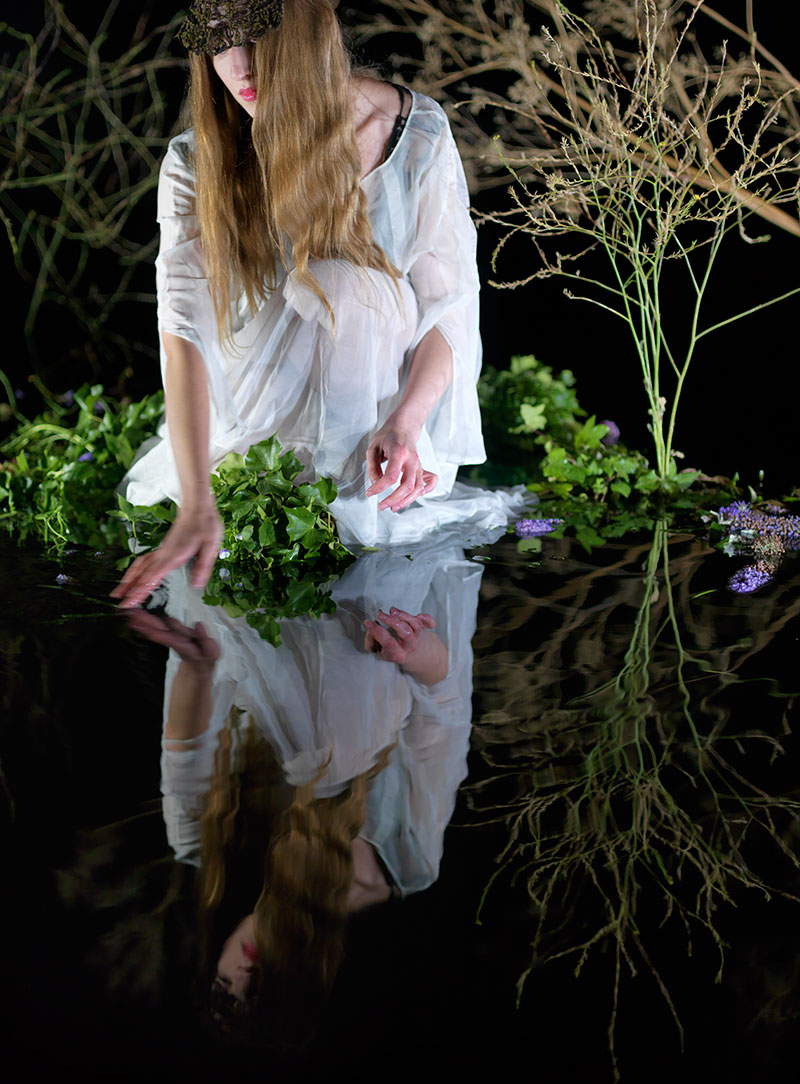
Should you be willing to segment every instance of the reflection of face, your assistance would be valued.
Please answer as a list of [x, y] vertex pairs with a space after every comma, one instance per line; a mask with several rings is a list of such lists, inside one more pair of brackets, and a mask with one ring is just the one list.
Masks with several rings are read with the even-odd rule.
[[242, 1001], [246, 999], [253, 972], [257, 964], [258, 959], [254, 926], [254, 915], [251, 913], [242, 920], [225, 943], [218, 961], [215, 983], [238, 1000]]
[[233, 47], [211, 57], [213, 66], [219, 78], [229, 92], [251, 117], [255, 115], [256, 99], [256, 87], [252, 70], [253, 46], [251, 42], [240, 46]]

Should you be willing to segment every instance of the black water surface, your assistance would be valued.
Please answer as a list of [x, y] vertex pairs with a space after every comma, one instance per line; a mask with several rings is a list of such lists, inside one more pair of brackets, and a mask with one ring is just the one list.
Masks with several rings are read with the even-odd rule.
[[[576, 979], [574, 949], [594, 936], [638, 886], [621, 939], [638, 974], [621, 961], [614, 1047], [622, 1080], [796, 1080], [800, 1013], [800, 906], [785, 895], [798, 891], [796, 695], [799, 689], [800, 570], [791, 556], [771, 584], [752, 597], [734, 595], [724, 585], [738, 564], [698, 539], [655, 532], [608, 544], [588, 555], [568, 540], [543, 539], [541, 551], [519, 552], [512, 538], [472, 553], [484, 568], [474, 641], [474, 709], [470, 772], [446, 835], [439, 879], [425, 891], [368, 912], [352, 923], [344, 964], [313, 1044], [302, 1056], [240, 1050], [212, 1042], [193, 1008], [186, 977], [188, 910], [182, 903], [182, 876], [166, 843], [159, 796], [159, 764], [165, 649], [137, 638], [105, 598], [117, 575], [112, 559], [78, 552], [57, 563], [33, 550], [3, 545], [0, 619], [2, 831], [5, 846], [1, 952], [4, 963], [3, 1059], [12, 1080], [254, 1079], [301, 1080], [343, 1070], [356, 1079], [445, 1072], [469, 1079], [510, 1072], [520, 1061], [535, 1080], [614, 1079], [609, 1040], [616, 943], [612, 935], [599, 936]], [[706, 881], [686, 859], [699, 847], [717, 892], [705, 928], [691, 912]], [[555, 870], [547, 913], [533, 900], [525, 878]], [[552, 799], [534, 829], [514, 819], [533, 796]], [[655, 834], [635, 857], [634, 808]], [[676, 1025], [653, 971], [657, 971], [686, 1034], [683, 1054]], [[572, 870], [547, 863], [565, 848], [579, 859]], [[583, 795], [572, 823], [564, 795]], [[726, 944], [721, 982], [714, 982], [720, 959], [715, 937]], [[516, 982], [533, 962], [518, 1005]], [[673, 893], [672, 916], [665, 921], [665, 889]], [[174, 905], [152, 922], [170, 892]]]

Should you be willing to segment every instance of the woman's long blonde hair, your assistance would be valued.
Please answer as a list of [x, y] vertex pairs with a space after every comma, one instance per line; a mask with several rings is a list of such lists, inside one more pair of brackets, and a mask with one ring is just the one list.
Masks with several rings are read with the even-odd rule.
[[355, 137], [351, 104], [351, 68], [335, 12], [329, 0], [286, 0], [281, 28], [269, 31], [254, 43], [254, 63], [257, 92], [256, 114], [252, 120], [218, 80], [209, 55], [192, 55], [189, 102], [195, 139], [194, 164], [198, 213], [207, 275], [221, 337], [230, 341], [232, 333], [232, 299], [244, 293], [252, 313], [276, 285], [278, 261], [288, 270], [293, 264], [298, 281], [313, 290], [331, 312], [320, 284], [308, 266], [311, 260], [342, 259], [357, 267], [387, 271], [397, 282], [398, 274], [374, 240], [361, 185], [361, 160]]
[[260, 855], [263, 882], [254, 910], [256, 936], [262, 968], [272, 978], [324, 997], [331, 987], [343, 957], [348, 895], [354, 876], [352, 843], [364, 824], [369, 781], [387, 765], [391, 747], [383, 752], [370, 770], [355, 778], [340, 794], [329, 798], [314, 798], [315, 780], [296, 788], [287, 787], [271, 747], [238, 709], [234, 707], [219, 737], [214, 774], [201, 821], [202, 863], [200, 902], [205, 914], [213, 914], [224, 900], [228, 878], [244, 850]]

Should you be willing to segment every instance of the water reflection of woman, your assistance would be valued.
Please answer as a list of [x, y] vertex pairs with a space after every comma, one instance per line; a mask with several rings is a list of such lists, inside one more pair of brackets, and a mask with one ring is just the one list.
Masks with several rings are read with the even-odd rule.
[[[219, 1000], [261, 1004], [280, 989], [284, 1010], [294, 994], [306, 1005], [327, 995], [342, 958], [346, 923], [353, 913], [427, 887], [437, 877], [444, 829], [452, 813], [457, 787], [465, 773], [470, 720], [471, 640], [481, 569], [453, 547], [411, 561], [388, 554], [367, 555], [354, 565], [335, 589], [338, 611], [317, 621], [303, 618], [281, 623], [282, 646], [274, 650], [248, 624], [202, 604], [179, 571], [170, 580], [169, 617], [136, 612], [130, 619], [143, 633], [170, 647], [162, 762], [164, 811], [170, 842], [179, 860], [200, 866], [200, 898], [210, 922], [209, 971]], [[408, 609], [377, 605], [376, 597], [401, 599]]]
[[484, 461], [476, 384], [481, 358], [475, 237], [464, 174], [445, 113], [432, 99], [352, 70], [331, 0], [194, 0], [182, 38], [191, 53], [191, 128], [172, 140], [162, 165], [158, 197], [161, 238], [157, 280], [168, 432], [132, 466], [125, 495], [135, 504], [152, 504], [168, 496], [180, 505], [178, 517], [159, 548], [133, 562], [116, 594], [130, 606], [140, 603], [170, 570], [194, 558], [195, 586], [206, 584], [219, 548], [220, 522], [208, 485], [209, 473], [229, 451], [240, 452], [274, 434], [301, 459], [309, 476], [330, 475], [340, 488], [333, 510], [343, 541], [366, 544], [422, 538], [445, 523], [505, 524], [511, 506], [505, 495], [468, 488], [455, 481], [458, 465]]

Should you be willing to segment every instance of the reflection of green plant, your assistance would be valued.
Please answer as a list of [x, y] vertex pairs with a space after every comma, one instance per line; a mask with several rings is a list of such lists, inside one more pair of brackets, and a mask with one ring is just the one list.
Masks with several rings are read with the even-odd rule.
[[[587, 692], [565, 703], [560, 698], [563, 662], [553, 671], [557, 685], [552, 708], [540, 689], [548, 670], [540, 658], [522, 660], [525, 674], [538, 673], [537, 685], [516, 690], [514, 703], [525, 715], [506, 714], [502, 700], [476, 726], [495, 774], [472, 790], [473, 808], [507, 822], [508, 840], [491, 883], [505, 873], [526, 885], [537, 916], [531, 964], [520, 978], [520, 993], [531, 969], [558, 958], [573, 958], [577, 975], [592, 952], [610, 940], [615, 952], [613, 1005], [609, 1032], [612, 1054], [622, 968], [635, 976], [639, 960], [651, 969], [680, 1029], [672, 999], [646, 944], [653, 897], [663, 902], [664, 920], [674, 918], [685, 927], [691, 948], [692, 930], [698, 927], [712, 937], [723, 965], [724, 947], [717, 912], [720, 903], [735, 904], [739, 888], [757, 889], [768, 898], [776, 889], [757, 866], [766, 852], [783, 855], [793, 876], [800, 868], [800, 858], [785, 844], [784, 831], [800, 814], [798, 798], [772, 794], [746, 774], [765, 749], [773, 758], [783, 753], [779, 740], [764, 731], [731, 732], [713, 708], [706, 723], [698, 711], [704, 682], [712, 681], [714, 690], [740, 680], [731, 667], [727, 645], [720, 645], [719, 662], [711, 651], [693, 652], [684, 646], [687, 615], [680, 613], [672, 583], [667, 525], [659, 522], [641, 575], [641, 548], [634, 553], [639, 602], [632, 625], [627, 613], [617, 643], [626, 645], [618, 671], [608, 680], [595, 676], [613, 668], [613, 641], [601, 607], [569, 607], [559, 595], [557, 611], [565, 613], [575, 655], [586, 665], [598, 648], [612, 663], [590, 670]], [[573, 935], [569, 920], [579, 901], [582, 916], [595, 915], [593, 927]], [[559, 660], [568, 649], [563, 636], [548, 629], [547, 642], [556, 642]], [[627, 607], [632, 601], [625, 587], [618, 596]], [[509, 787], [516, 787], [516, 796], [508, 800]]]
[[126, 544], [126, 532], [120, 523], [107, 515], [114, 502], [113, 492], [131, 464], [136, 450], [153, 432], [163, 411], [163, 396], [160, 392], [135, 403], [119, 403], [104, 395], [100, 386], [84, 386], [74, 393], [73, 402], [63, 406], [56, 405], [32, 421], [22, 420], [14, 433], [0, 447], [0, 526], [19, 540], [37, 539], [59, 552], [68, 544], [101, 547]]
[[[325, 584], [343, 571], [353, 558], [340, 542], [328, 507], [336, 497], [336, 486], [329, 478], [296, 486], [293, 481], [303, 468], [292, 451], [283, 452], [276, 437], [252, 446], [245, 457], [231, 452], [211, 476], [212, 487], [225, 530], [219, 561], [204, 594], [205, 603], [222, 606], [231, 617], [246, 615], [247, 623], [257, 629], [261, 637], [276, 645], [280, 643], [279, 620], [309, 614], [315, 616], [335, 610], [335, 605], [323, 589]], [[157, 545], [176, 513], [175, 504], [136, 507], [119, 497], [121, 516], [131, 524], [135, 539], [142, 548]]]
[[[0, 71], [0, 88], [4, 105], [0, 122], [0, 219], [18, 272], [31, 288], [24, 328], [27, 343], [32, 345], [43, 307], [57, 304], [62, 314], [66, 307], [82, 327], [85, 341], [80, 354], [92, 361], [101, 357], [107, 365], [109, 352], [130, 360], [152, 344], [137, 344], [113, 327], [109, 317], [121, 301], [150, 302], [153, 294], [139, 291], [133, 279], [137, 268], [152, 261], [156, 241], [149, 232], [143, 244], [131, 221], [142, 201], [150, 197], [157, 182], [159, 159], [169, 136], [164, 94], [157, 80], [162, 73], [185, 63], [168, 53], [176, 21], [153, 29], [140, 17], [131, 28], [132, 39], [119, 55], [108, 57], [109, 30], [119, 15], [120, 0], [105, 4], [93, 38], [87, 38], [68, 17], [61, 0], [46, 0], [44, 25], [35, 37], [0, 24], [4, 61]], [[116, 273], [106, 260], [109, 253], [118, 261]]]

